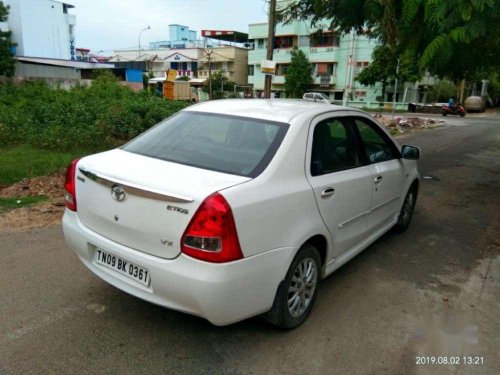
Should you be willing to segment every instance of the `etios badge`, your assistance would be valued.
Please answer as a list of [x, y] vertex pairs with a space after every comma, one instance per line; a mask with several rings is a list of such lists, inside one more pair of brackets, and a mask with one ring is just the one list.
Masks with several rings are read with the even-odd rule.
[[114, 185], [111, 189], [111, 194], [113, 198], [115, 200], [120, 202], [124, 200], [126, 196], [126, 193], [122, 186], [118, 185]]

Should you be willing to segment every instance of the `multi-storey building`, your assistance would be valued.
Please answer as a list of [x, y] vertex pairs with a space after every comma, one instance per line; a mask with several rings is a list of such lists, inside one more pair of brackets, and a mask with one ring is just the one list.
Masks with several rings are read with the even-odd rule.
[[[355, 81], [355, 77], [364, 67], [368, 66], [371, 60], [371, 55], [376, 42], [363, 35], [358, 35], [353, 32], [348, 34], [340, 34], [334, 31], [324, 31], [320, 33], [306, 21], [295, 21], [288, 24], [278, 24], [276, 30], [273, 54], [273, 60], [277, 63], [276, 72], [272, 79], [272, 90], [276, 96], [285, 96], [284, 87], [286, 72], [291, 61], [291, 51], [295, 47], [303, 51], [312, 65], [313, 77], [314, 84], [310, 91], [321, 92], [329, 95], [331, 99], [340, 100], [347, 98], [358, 101], [375, 101], [380, 92], [377, 88], [365, 87]], [[248, 82], [254, 85], [254, 91], [258, 97], [264, 88], [265, 75], [261, 71], [261, 61], [266, 59], [268, 23], [249, 24], [249, 41], [254, 48], [249, 51], [248, 62]]]
[[176, 24], [169, 24], [169, 34], [170, 40], [158, 41], [149, 43], [149, 49], [160, 49], [167, 48], [171, 49], [192, 48], [199, 48], [205, 46], [205, 41], [197, 39], [197, 32], [191, 29], [187, 26]]
[[7, 23], [9, 28], [12, 33], [13, 42], [17, 44], [16, 49], [16, 55], [20, 56], [24, 56], [72, 60], [76, 60], [76, 50], [74, 32], [76, 21], [75, 15], [69, 13], [69, 10], [75, 6], [68, 4], [52, 0], [4, 0], [3, 2], [10, 7]]

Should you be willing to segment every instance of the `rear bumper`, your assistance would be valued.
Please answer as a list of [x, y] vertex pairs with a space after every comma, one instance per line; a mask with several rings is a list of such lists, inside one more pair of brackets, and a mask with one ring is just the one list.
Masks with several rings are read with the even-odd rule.
[[[101, 236], [82, 225], [76, 213], [66, 209], [63, 219], [63, 229], [66, 241], [88, 268], [99, 277], [115, 287], [144, 300], [176, 310], [203, 317], [216, 325], [227, 325], [267, 311], [271, 308], [278, 285], [285, 275], [294, 254], [294, 248], [280, 248], [234, 262], [223, 264], [215, 264], [199, 261], [183, 254], [170, 260], [152, 256], [119, 244]], [[102, 249], [145, 268], [150, 271], [151, 281], [149, 288], [112, 270], [94, 263], [95, 247]]]

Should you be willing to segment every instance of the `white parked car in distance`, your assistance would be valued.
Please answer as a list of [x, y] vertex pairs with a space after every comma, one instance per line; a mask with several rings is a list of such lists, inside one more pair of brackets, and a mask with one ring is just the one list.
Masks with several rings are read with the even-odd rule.
[[216, 325], [226, 325], [261, 314], [269, 321], [283, 328], [297, 327], [308, 317], [317, 295], [320, 281], [363, 250], [391, 228], [403, 232], [410, 223], [419, 187], [417, 164], [419, 149], [412, 146], [399, 146], [384, 129], [367, 114], [353, 109], [298, 100], [218, 100], [192, 106], [169, 118], [120, 148], [73, 161], [68, 168], [65, 188], [66, 210], [62, 221], [66, 241], [86, 266], [99, 277], [122, 290], [150, 302], [205, 318]]
[[302, 98], [303, 100], [308, 101], [316, 102], [317, 103], [332, 104], [330, 97], [323, 93], [308, 92], [310, 93], [305, 93]]

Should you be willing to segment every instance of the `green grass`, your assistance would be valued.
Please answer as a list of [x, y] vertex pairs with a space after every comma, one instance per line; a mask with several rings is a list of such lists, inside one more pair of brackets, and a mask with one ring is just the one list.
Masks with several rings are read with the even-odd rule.
[[47, 201], [48, 197], [44, 196], [24, 196], [26, 197], [10, 198], [4, 198], [0, 197], [0, 213], [1, 213], [17, 208], [31, 206], [31, 205]]
[[7, 185], [15, 183], [25, 178], [30, 178], [49, 174], [67, 166], [71, 160], [75, 158], [75, 155], [82, 155], [85, 153], [51, 151], [49, 150], [39, 150], [29, 146], [22, 145], [8, 148], [0, 148], [0, 185]]

